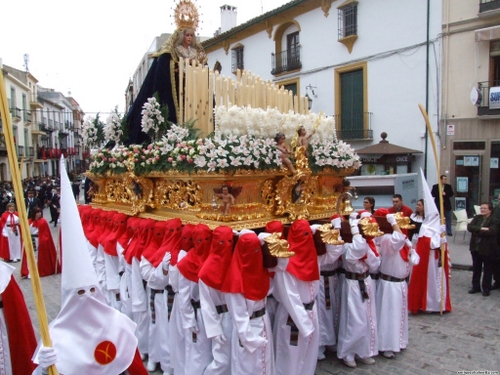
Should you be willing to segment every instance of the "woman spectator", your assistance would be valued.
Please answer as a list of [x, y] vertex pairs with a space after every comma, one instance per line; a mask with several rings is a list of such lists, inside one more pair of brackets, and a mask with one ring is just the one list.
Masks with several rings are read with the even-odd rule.
[[372, 216], [375, 211], [375, 199], [372, 197], [365, 197], [363, 201], [363, 206], [364, 210], [368, 211]]
[[[480, 292], [482, 286], [482, 295], [486, 297], [490, 295], [494, 261], [500, 254], [497, 247], [497, 236], [499, 228], [499, 223], [491, 214], [493, 210], [492, 204], [487, 202], [482, 202], [480, 208], [480, 214], [475, 216], [472, 221], [468, 224], [467, 228], [471, 233], [470, 248], [472, 259], [473, 272], [472, 279], [472, 289], [469, 290], [469, 294], [474, 294]], [[481, 276], [483, 265], [484, 269], [483, 277], [481, 283]]]
[[[425, 218], [424, 200], [423, 199], [419, 199], [416, 205], [415, 212], [411, 214], [410, 219], [410, 223], [415, 225], [414, 229], [408, 231], [408, 239], [411, 241], [414, 235], [416, 234], [418, 238], [418, 236], [421, 226]], [[415, 243], [416, 241], [418, 239], [415, 239]]]

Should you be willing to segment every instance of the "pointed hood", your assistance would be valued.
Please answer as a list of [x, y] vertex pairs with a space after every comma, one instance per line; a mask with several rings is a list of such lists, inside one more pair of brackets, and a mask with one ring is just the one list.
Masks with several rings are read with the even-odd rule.
[[423, 173], [422, 169], [420, 169], [421, 174], [423, 195], [424, 203], [424, 209], [425, 217], [420, 230], [419, 235], [420, 237], [423, 236], [431, 237], [440, 230], [440, 218], [439, 211], [432, 196], [429, 186]]
[[61, 158], [61, 163], [60, 167], [61, 173], [61, 225], [62, 247], [64, 250], [64, 255], [62, 258], [62, 270], [61, 287], [64, 296], [64, 290], [72, 290], [87, 286], [95, 286], [99, 285], [95, 271], [92, 265], [92, 261], [86, 245], [86, 240], [70, 182], [65, 167], [64, 158]]

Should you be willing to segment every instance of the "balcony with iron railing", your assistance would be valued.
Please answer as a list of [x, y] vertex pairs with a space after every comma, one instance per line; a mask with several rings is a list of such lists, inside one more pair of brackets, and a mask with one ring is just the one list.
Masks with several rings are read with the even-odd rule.
[[500, 87], [500, 81], [493, 81], [491, 85], [489, 81], [484, 82], [478, 82], [478, 88], [479, 92], [478, 95], [478, 99], [476, 105], [478, 107], [477, 112], [477, 116], [496, 116], [500, 115], [500, 108], [490, 108], [490, 88], [495, 87]]
[[287, 72], [298, 70], [302, 68], [301, 60], [300, 55], [300, 46], [298, 46], [290, 50], [286, 50], [272, 55], [272, 69], [271, 74], [276, 75]]
[[500, 9], [500, 0], [480, 0], [479, 5], [479, 11], [480, 15], [482, 13], [494, 11], [499, 11]]
[[12, 116], [12, 120], [15, 122], [19, 122], [21, 119], [21, 109], [16, 107], [11, 107], [10, 110]]
[[23, 118], [25, 122], [26, 127], [27, 126], [31, 125], [32, 119], [32, 115], [31, 111], [24, 110], [23, 113]]
[[337, 132], [337, 138], [340, 140], [373, 140], [373, 132], [371, 128], [371, 112], [359, 112], [361, 113], [341, 114], [335, 115], [334, 114]]

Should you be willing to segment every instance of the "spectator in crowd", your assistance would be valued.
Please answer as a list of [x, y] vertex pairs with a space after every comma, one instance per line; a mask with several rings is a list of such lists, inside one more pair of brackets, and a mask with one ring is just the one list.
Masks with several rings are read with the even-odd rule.
[[371, 214], [372, 214], [372, 216], [375, 211], [375, 200], [374, 198], [369, 196], [370, 197], [365, 197], [363, 201], [363, 209], [367, 211]]
[[471, 233], [470, 248], [472, 259], [473, 274], [472, 277], [472, 287], [469, 291], [469, 294], [474, 294], [482, 291], [482, 295], [486, 297], [490, 295], [494, 262], [500, 255], [497, 240], [499, 226], [498, 222], [492, 214], [493, 208], [491, 203], [483, 202], [480, 207], [480, 214], [475, 216], [472, 221], [468, 224], [467, 228]]
[[412, 212], [414, 211], [409, 207], [404, 205], [402, 196], [399, 194], [394, 194], [392, 199], [393, 205], [393, 206], [388, 209], [390, 214], [391, 213], [395, 213], [402, 212], [403, 216], [407, 217], [411, 217]]
[[[451, 199], [454, 195], [453, 189], [447, 182], [447, 175], [441, 175], [440, 177], [442, 188], [442, 195], [444, 211], [446, 230], [448, 236], [452, 236], [452, 210]], [[439, 184], [433, 185], [431, 193], [435, 200], [436, 206], [440, 211], [439, 187]]]

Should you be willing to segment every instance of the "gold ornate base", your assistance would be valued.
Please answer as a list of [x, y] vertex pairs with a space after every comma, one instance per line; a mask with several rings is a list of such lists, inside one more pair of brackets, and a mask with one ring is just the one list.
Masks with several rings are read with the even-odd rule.
[[[88, 174], [98, 188], [91, 205], [108, 210], [115, 210], [126, 214], [161, 220], [178, 217], [186, 223], [204, 223], [213, 228], [222, 225], [226, 225], [238, 230], [245, 228], [259, 228], [265, 226], [268, 221], [278, 220], [286, 224], [298, 219], [317, 220], [328, 218], [336, 212], [338, 199], [342, 192], [338, 190], [345, 176], [352, 174], [355, 169], [328, 170], [313, 176], [308, 167], [306, 158], [299, 155], [296, 159], [296, 173], [289, 175], [286, 169], [267, 171], [240, 170], [229, 173], [199, 173], [190, 175], [172, 172], [139, 177], [130, 172], [122, 175], [112, 175], [104, 177]], [[342, 201], [339, 210], [344, 211]]]

